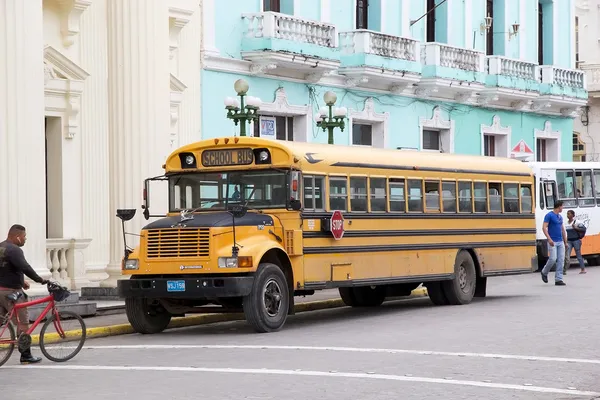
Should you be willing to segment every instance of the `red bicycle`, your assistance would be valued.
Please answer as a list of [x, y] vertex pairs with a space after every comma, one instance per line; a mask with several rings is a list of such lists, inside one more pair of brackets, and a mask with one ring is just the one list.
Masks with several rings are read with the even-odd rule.
[[[67, 311], [59, 311], [56, 306], [56, 302], [62, 301], [69, 297], [70, 293], [67, 288], [53, 282], [48, 282], [47, 287], [49, 295], [37, 300], [21, 303], [15, 303], [23, 296], [23, 292], [19, 292], [8, 295], [7, 298], [13, 303], [13, 307], [4, 318], [0, 317], [0, 367], [10, 359], [16, 344], [20, 349], [29, 347], [32, 342], [31, 334], [47, 315], [52, 312], [43, 325], [39, 335], [39, 344], [41, 351], [46, 358], [55, 362], [64, 362], [69, 360], [79, 353], [86, 340], [86, 326], [81, 316], [73, 312]], [[27, 331], [21, 333], [17, 339], [12, 319], [16, 314], [18, 320], [18, 310], [47, 302], [47, 304], [43, 311]], [[71, 346], [67, 347], [71, 352], [61, 357], [51, 354], [54, 344], [79, 341], [76, 347]], [[76, 325], [72, 329], [66, 329], [65, 325], [72, 322]], [[51, 332], [53, 327], [56, 332]]]

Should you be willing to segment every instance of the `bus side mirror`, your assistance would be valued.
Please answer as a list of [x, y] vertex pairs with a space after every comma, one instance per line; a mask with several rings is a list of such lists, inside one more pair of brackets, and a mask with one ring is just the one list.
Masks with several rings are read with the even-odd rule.
[[135, 215], [136, 213], [136, 209], [118, 209], [116, 214], [118, 218], [120, 218], [123, 222], [131, 220]]
[[245, 216], [248, 210], [248, 208], [242, 205], [229, 205], [228, 210], [229, 213], [235, 218], [241, 218]]
[[293, 199], [291, 200], [290, 201], [290, 208], [295, 211], [297, 211], [301, 209], [301, 203], [299, 200]]

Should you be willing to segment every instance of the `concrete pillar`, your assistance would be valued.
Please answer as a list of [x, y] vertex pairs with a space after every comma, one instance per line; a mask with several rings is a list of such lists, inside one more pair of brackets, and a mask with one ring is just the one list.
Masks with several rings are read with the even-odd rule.
[[106, 0], [95, 0], [82, 15], [80, 24], [81, 64], [91, 75], [85, 80], [81, 103], [82, 175], [87, 178], [82, 181], [83, 197], [82, 224], [83, 238], [93, 238], [85, 252], [85, 274], [89, 282], [85, 282], [85, 286], [98, 287], [99, 282], [107, 278], [106, 269], [109, 262], [110, 230], [109, 216], [115, 215], [109, 208], [109, 128], [107, 74], [107, 28], [106, 24], [107, 12]]
[[[111, 254], [107, 272], [110, 276], [100, 284], [104, 287], [115, 287], [117, 279], [121, 276], [120, 269], [123, 250], [121, 222], [114, 216], [117, 208], [137, 208], [137, 216], [126, 224], [127, 231], [137, 233], [148, 222], [142, 217], [141, 209], [144, 178], [163, 174], [162, 166], [170, 149], [169, 135], [170, 117], [169, 31], [168, 2], [161, 0], [108, 0], [107, 6], [108, 34], [108, 92], [109, 98], [110, 200]], [[157, 212], [166, 211], [158, 202], [167, 203], [166, 193], [161, 197], [155, 192], [153, 210]], [[137, 236], [127, 236], [128, 244], [133, 247], [139, 243]]]
[[[28, 261], [39, 275], [45, 278], [51, 277], [46, 265], [45, 149], [44, 109], [43, 18], [42, 0], [0, 0], [0, 189], [0, 241], [4, 239], [9, 227], [16, 223], [24, 225], [27, 230], [27, 242], [23, 250]], [[44, 293], [45, 289], [37, 284], [32, 284], [31, 294]]]

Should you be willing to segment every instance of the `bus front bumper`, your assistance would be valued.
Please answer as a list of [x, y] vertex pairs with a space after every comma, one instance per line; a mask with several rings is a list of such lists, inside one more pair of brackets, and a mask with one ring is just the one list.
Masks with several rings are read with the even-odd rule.
[[169, 278], [135, 277], [128, 280], [117, 280], [117, 287], [118, 295], [122, 298], [132, 297], [155, 298], [166, 298], [199, 299], [210, 298], [247, 296], [251, 291], [254, 280], [254, 276], [230, 277], [205, 277], [200, 276], [180, 278], [179, 277]]

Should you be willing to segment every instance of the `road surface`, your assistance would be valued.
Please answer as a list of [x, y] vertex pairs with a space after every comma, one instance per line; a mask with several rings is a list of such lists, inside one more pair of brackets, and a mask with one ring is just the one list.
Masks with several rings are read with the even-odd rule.
[[79, 355], [68, 363], [58, 364], [45, 360], [37, 366], [19, 366], [17, 356], [0, 369], [0, 388], [8, 397], [17, 395], [20, 400], [31, 400], [56, 396], [62, 400], [131, 398], [149, 400], [200, 399], [206, 400], [243, 399], [261, 400], [272, 399], [370, 399], [377, 400], [420, 399], [600, 399], [600, 317], [597, 310], [600, 298], [600, 268], [588, 268], [588, 275], [578, 275], [576, 267], [565, 277], [566, 287], [553, 286], [553, 272], [545, 285], [537, 274], [489, 279], [487, 297], [466, 306], [436, 307], [426, 298], [387, 303], [378, 309], [358, 310], [347, 308], [305, 313], [290, 317], [282, 332], [256, 335], [243, 321], [174, 330], [151, 336], [131, 335], [89, 340]]

